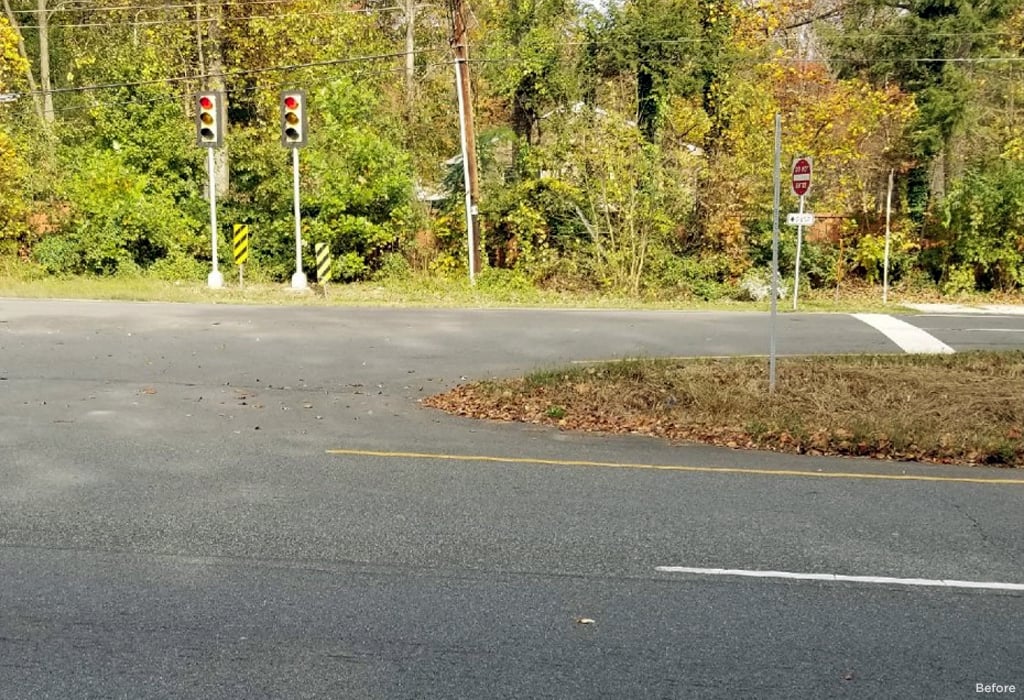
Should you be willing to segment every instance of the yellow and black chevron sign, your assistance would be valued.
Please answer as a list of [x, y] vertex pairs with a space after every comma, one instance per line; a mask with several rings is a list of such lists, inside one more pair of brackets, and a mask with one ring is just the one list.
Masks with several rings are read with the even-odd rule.
[[317, 281], [322, 285], [328, 283], [331, 277], [331, 272], [332, 260], [328, 244], [324, 243], [315, 243], [315, 252], [317, 272]]
[[242, 224], [234, 224], [233, 229], [233, 252], [236, 265], [241, 265], [245, 263], [249, 255], [249, 229], [248, 225]]

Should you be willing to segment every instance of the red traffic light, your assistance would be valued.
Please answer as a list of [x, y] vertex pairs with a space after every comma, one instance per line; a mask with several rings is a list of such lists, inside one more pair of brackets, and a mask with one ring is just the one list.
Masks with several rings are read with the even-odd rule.
[[214, 105], [213, 100], [208, 96], [204, 95], [200, 97], [199, 104], [202, 109], [207, 110], [211, 109]]
[[284, 100], [284, 105], [286, 109], [292, 110], [296, 109], [299, 105], [299, 103], [295, 96], [291, 95], [287, 95]]

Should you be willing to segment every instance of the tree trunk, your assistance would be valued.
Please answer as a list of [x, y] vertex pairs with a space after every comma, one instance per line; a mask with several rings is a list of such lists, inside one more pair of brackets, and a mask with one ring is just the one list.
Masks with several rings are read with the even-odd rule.
[[12, 10], [9, 0], [3, 0], [3, 5], [6, 16], [11, 26], [17, 35], [18, 49], [19, 54], [25, 62], [27, 82], [32, 96], [33, 104], [37, 117], [41, 125], [46, 126], [45, 116], [36, 81], [31, 66], [31, 62], [28, 56], [24, 42], [22, 31]]
[[47, 125], [52, 125], [55, 118], [52, 90], [49, 50], [49, 14], [45, 0], [37, 0], [37, 15], [39, 39], [39, 65], [43, 104], [43, 116]]
[[405, 0], [405, 19], [406, 23], [405, 44], [405, 88], [407, 105], [413, 103], [415, 89], [415, 32], [416, 0]]

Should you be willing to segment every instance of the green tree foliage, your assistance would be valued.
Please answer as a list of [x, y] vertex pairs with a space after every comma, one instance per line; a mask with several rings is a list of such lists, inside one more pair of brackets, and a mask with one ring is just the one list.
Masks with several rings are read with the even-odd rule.
[[[830, 221], [803, 250], [813, 283], [836, 284], [848, 273], [876, 282], [887, 175], [896, 170], [895, 223], [900, 271], [920, 265], [951, 292], [971, 288], [1013, 289], [1021, 286], [1020, 175], [1024, 154], [1024, 12], [1014, 0], [852, 0], [619, 0], [602, 7], [568, 0], [480, 0], [469, 15], [470, 60], [481, 189], [479, 208], [489, 266], [508, 268], [487, 279], [549, 285], [576, 284], [628, 293], [716, 296], [764, 262], [770, 238], [773, 114], [783, 113], [785, 161], [798, 152], [816, 157], [816, 177], [809, 205]], [[247, 222], [252, 230], [251, 274], [285, 281], [295, 266], [290, 152], [279, 145], [278, 95], [284, 87], [307, 90], [311, 140], [301, 152], [303, 241], [330, 243], [337, 279], [366, 279], [381, 270], [406, 270], [397, 256], [408, 253], [416, 268], [448, 273], [466, 264], [462, 181], [449, 19], [440, 8], [416, 5], [411, 68], [406, 59], [409, 4], [372, 1], [357, 7], [316, 0], [169, 4], [145, 0], [48, 2], [48, 33], [39, 26], [35, 0], [10, 0], [17, 26], [0, 22], [0, 94], [18, 93], [18, 100], [0, 102], [0, 255], [32, 261], [51, 273], [180, 275], [201, 281], [209, 265], [205, 156], [194, 142], [194, 97], [199, 90], [224, 89], [229, 107], [226, 144], [215, 157], [221, 226]], [[41, 87], [42, 35], [49, 37], [50, 95]], [[414, 192], [444, 197], [440, 205], [415, 202]], [[43, 103], [53, 102], [52, 120], [44, 119]]]
[[116, 151], [99, 152], [85, 149], [68, 153], [66, 165], [69, 175], [62, 184], [61, 200], [66, 203], [67, 211], [59, 231], [40, 242], [33, 251], [35, 257], [50, 274], [136, 274], [162, 259], [186, 258], [196, 253], [198, 222], [182, 212], [171, 195], [162, 190], [160, 182], [136, 170]]
[[[654, 142], [664, 117], [666, 103], [673, 94], [694, 94], [699, 84], [694, 74], [704, 49], [701, 45], [701, 19], [698, 3], [693, 0], [631, 0], [620, 5], [611, 6], [607, 14], [593, 17], [589, 30], [590, 39], [588, 67], [593, 73], [593, 80], [609, 80], [629, 75], [635, 84], [637, 123], [648, 142]], [[593, 105], [602, 97], [594, 92], [590, 100]]]
[[311, 240], [329, 242], [333, 250], [345, 255], [340, 277], [351, 279], [361, 278], [380, 267], [385, 253], [399, 249], [403, 232], [407, 231], [413, 218], [411, 208], [412, 183], [408, 156], [380, 131], [369, 127], [376, 101], [371, 93], [346, 81], [336, 81], [318, 94], [317, 104], [325, 117], [308, 156], [309, 164], [307, 183], [308, 193], [306, 208], [315, 214], [310, 226]]
[[[28, 166], [17, 143], [5, 123], [0, 123], [0, 255], [9, 255], [23, 253], [28, 231], [27, 206], [24, 196], [25, 182]], [[0, 93], [15, 93], [24, 83], [24, 74], [26, 63], [19, 53], [17, 47], [17, 36], [6, 19], [0, 18]], [[0, 104], [0, 115], [7, 117], [13, 110], [10, 104]]]
[[833, 61], [843, 75], [865, 75], [879, 85], [894, 82], [915, 97], [919, 112], [907, 130], [913, 154], [919, 164], [910, 172], [908, 197], [911, 210], [922, 213], [932, 201], [943, 194], [957, 172], [962, 170], [955, 161], [952, 144], [966, 120], [975, 82], [970, 60], [994, 56], [999, 51], [998, 30], [1019, 4], [1013, 0], [988, 0], [981, 2], [966, 0], [914, 0], [910, 2], [893, 2], [889, 0], [858, 0], [844, 11], [840, 28], [829, 38], [834, 54]]
[[509, 0], [496, 3], [491, 9], [494, 32], [485, 45], [485, 54], [490, 61], [483, 66], [496, 92], [507, 102], [508, 117], [514, 133], [530, 145], [537, 138], [541, 119], [545, 112], [579, 99], [573, 41], [579, 34], [576, 28], [577, 10], [568, 0]]
[[986, 289], [1012, 290], [1024, 285], [1024, 167], [1019, 163], [1006, 161], [968, 172], [957, 184], [944, 202], [944, 239], [937, 248], [939, 271], [945, 271], [947, 277], [958, 272], [969, 274], [970, 284], [969, 291], [976, 286]]

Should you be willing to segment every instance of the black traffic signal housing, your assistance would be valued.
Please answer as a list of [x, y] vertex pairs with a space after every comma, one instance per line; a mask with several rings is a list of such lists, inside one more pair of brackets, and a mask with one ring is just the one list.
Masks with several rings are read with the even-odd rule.
[[282, 145], [287, 148], [296, 148], [306, 145], [307, 139], [307, 121], [305, 99], [305, 92], [301, 90], [282, 91], [280, 98], [281, 116]]
[[223, 93], [216, 91], [198, 93], [196, 101], [196, 114], [197, 142], [200, 147], [215, 148], [223, 146], [226, 117]]

